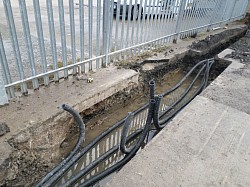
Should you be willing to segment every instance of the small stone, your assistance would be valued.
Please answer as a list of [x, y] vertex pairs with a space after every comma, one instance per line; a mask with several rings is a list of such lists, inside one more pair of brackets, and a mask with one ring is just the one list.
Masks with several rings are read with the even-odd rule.
[[90, 77], [87, 79], [87, 83], [92, 83], [94, 79]]
[[2, 136], [7, 133], [11, 131], [10, 130], [6, 123], [1, 123], [0, 121], [0, 136]]
[[61, 143], [60, 147], [63, 148], [70, 146], [69, 145], [69, 143], [65, 141]]

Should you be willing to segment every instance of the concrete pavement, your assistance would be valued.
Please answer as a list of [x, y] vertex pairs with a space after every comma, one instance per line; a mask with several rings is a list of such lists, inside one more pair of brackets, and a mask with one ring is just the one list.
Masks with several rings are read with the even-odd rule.
[[[107, 185], [111, 187], [116, 186], [133, 187], [142, 186], [149, 187], [156, 186], [160, 187], [171, 186], [250, 186], [250, 93], [250, 83], [249, 79], [250, 71], [250, 66], [234, 61], [202, 94], [198, 96], [169, 123], [167, 127], [160, 132], [156, 137], [125, 166], [114, 177]], [[222, 58], [225, 54], [220, 54]]]

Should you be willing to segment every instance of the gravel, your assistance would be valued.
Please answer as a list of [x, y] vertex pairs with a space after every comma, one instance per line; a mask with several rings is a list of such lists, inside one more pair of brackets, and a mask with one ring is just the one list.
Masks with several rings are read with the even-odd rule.
[[228, 55], [226, 57], [235, 59], [239, 59], [241, 62], [242, 63], [246, 64], [250, 64], [250, 29], [247, 34], [235, 43], [234, 44], [230, 46], [230, 50], [231, 49], [235, 51]]

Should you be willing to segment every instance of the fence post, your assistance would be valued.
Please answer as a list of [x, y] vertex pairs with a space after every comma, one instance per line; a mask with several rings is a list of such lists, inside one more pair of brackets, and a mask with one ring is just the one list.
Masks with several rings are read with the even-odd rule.
[[103, 67], [106, 67], [108, 63], [108, 57], [109, 41], [109, 31], [108, 33], [109, 27], [109, 22], [110, 24], [109, 18], [110, 2], [110, 0], [104, 0], [103, 3], [103, 54], [105, 54], [105, 58], [102, 64]]
[[8, 99], [4, 85], [3, 78], [2, 77], [2, 73], [0, 70], [0, 106], [7, 104], [8, 104]]
[[185, 7], [187, 3], [187, 0], [184, 0], [180, 1], [179, 11], [178, 9], [177, 13], [177, 18], [175, 32], [176, 35], [174, 36], [173, 43], [177, 43], [177, 41], [179, 38], [180, 37], [181, 25], [184, 14]]

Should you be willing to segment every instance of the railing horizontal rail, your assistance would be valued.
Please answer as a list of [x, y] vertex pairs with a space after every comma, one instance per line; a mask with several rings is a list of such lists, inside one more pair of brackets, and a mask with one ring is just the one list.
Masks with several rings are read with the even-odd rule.
[[[15, 97], [15, 93], [21, 88], [21, 93], [26, 94], [31, 89], [37, 90], [41, 85], [47, 85], [54, 81], [58, 82], [59, 78], [66, 78], [71, 75], [95, 71], [112, 63], [117, 64], [126, 59], [165, 45], [181, 38], [189, 37], [201, 32], [209, 30], [213, 27], [219, 27], [230, 22], [244, 17], [248, 6], [248, 0], [218, 0], [210, 1], [188, 0], [165, 1], [155, 0], [138, 0], [134, 1], [128, 0], [124, 1], [118, 0], [101, 0], [86, 1], [80, 0], [75, 3], [71, 0], [61, 1], [56, 2], [51, 0], [29, 1], [19, 0], [19, 3], [14, 3], [14, 0], [2, 0], [0, 11], [5, 12], [5, 16], [1, 15], [2, 25], [0, 29], [2, 47], [0, 67], [4, 82], [2, 83], [5, 88], [9, 98]], [[12, 46], [7, 46], [10, 39]], [[6, 61], [7, 61], [10, 68], [6, 68]], [[32, 85], [28, 84], [27, 81], [32, 81]]]

